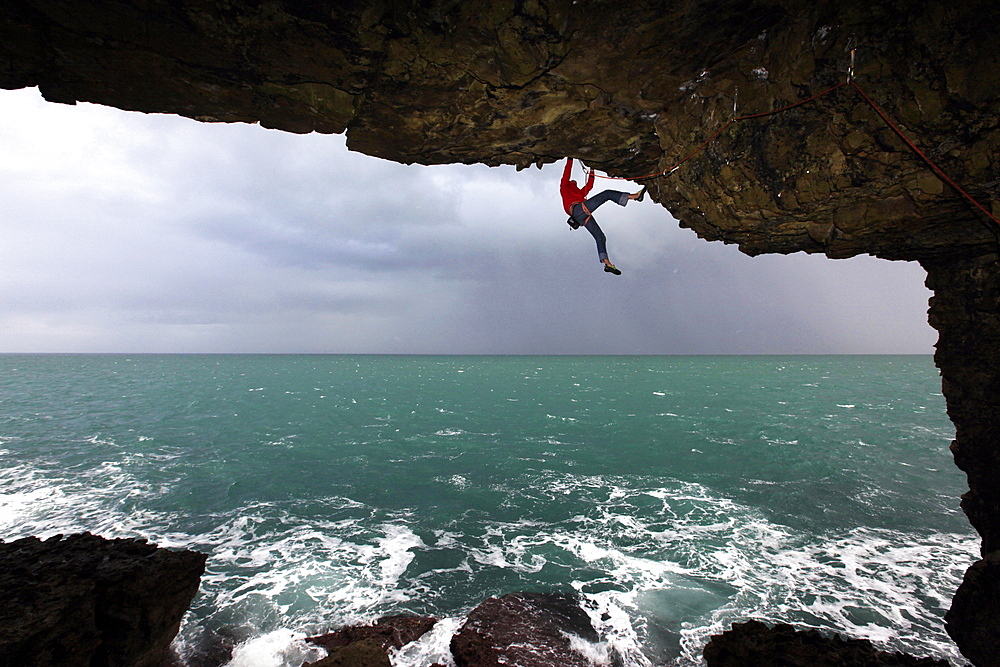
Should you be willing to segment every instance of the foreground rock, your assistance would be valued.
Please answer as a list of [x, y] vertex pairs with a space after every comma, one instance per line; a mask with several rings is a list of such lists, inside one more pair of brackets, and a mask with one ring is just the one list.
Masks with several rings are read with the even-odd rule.
[[0, 545], [0, 666], [71, 667], [159, 667], [168, 661], [170, 644], [197, 590], [207, 557], [197, 552], [163, 550], [142, 540], [126, 539], [109, 540], [86, 533], [63, 538], [59, 535], [44, 541], [31, 537]]
[[574, 596], [554, 594], [514, 593], [498, 598], [491, 598], [479, 605], [469, 616], [462, 628], [451, 640], [452, 653], [458, 667], [496, 667], [514, 665], [521, 667], [591, 667], [591, 661], [571, 647], [570, 635], [592, 642], [598, 641], [598, 634]]
[[327, 657], [316, 662], [309, 663], [304, 667], [391, 667], [387, 652], [391, 648], [399, 648], [419, 638], [435, 625], [437, 619], [404, 615], [381, 618], [373, 626], [356, 626], [346, 628], [320, 636], [307, 638], [307, 641], [326, 649], [328, 653]]
[[778, 625], [772, 628], [758, 621], [750, 621], [742, 624], [734, 623], [732, 629], [720, 635], [714, 635], [704, 649], [704, 656], [708, 667], [773, 667], [777, 665], [784, 667], [949, 667], [948, 661], [926, 658], [917, 658], [903, 654], [878, 651], [868, 640], [844, 639], [837, 635], [827, 637], [814, 630], [799, 631], [788, 625]]
[[946, 615], [946, 628], [964, 655], [978, 667], [1000, 667], [1000, 549], [973, 565], [966, 573], [963, 581], [954, 598], [952, 608]]
[[[599, 636], [574, 595], [521, 593], [488, 599], [471, 612], [461, 630], [453, 636], [450, 646], [455, 664], [459, 667], [590, 667], [595, 664], [579, 648], [600, 659], [599, 664], [621, 664], [618, 660], [595, 649]], [[703, 652], [708, 667], [950, 667], [947, 661], [878, 650], [867, 640], [825, 636], [814, 630], [798, 630], [783, 623], [772, 628], [758, 621], [749, 621], [713, 637]], [[306, 640], [327, 649], [328, 657], [302, 667], [391, 667], [388, 650], [401, 647], [420, 638], [435, 625], [436, 619], [401, 615], [382, 618], [375, 625], [350, 627]], [[981, 638], [984, 645], [994, 643], [997, 634], [988, 634], [993, 626], [985, 627]], [[979, 575], [993, 576], [980, 568]]]

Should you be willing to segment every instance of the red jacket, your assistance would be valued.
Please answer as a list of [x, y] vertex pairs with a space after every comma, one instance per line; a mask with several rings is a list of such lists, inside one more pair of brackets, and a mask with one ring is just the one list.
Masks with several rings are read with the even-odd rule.
[[594, 185], [595, 176], [593, 171], [590, 172], [589, 178], [586, 183], [582, 188], [578, 187], [574, 181], [570, 179], [573, 161], [572, 157], [567, 159], [560, 186], [560, 193], [562, 197], [564, 208], [567, 214], [571, 214], [572, 205], [584, 201]]

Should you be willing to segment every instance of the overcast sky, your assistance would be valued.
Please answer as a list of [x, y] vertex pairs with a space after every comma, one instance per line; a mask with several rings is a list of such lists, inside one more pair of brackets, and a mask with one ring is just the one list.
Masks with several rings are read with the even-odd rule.
[[[609, 202], [598, 211], [612, 260], [625, 272], [619, 278], [601, 271], [592, 237], [585, 230], [569, 231], [558, 193], [561, 164], [523, 171], [479, 166], [405, 166], [347, 151], [343, 136], [288, 134], [248, 125], [203, 124], [179, 117], [130, 113], [93, 105], [68, 106], [43, 102], [36, 89], [0, 92], [0, 352], [586, 353], [591, 354], [931, 353], [936, 336], [926, 322], [928, 292], [920, 266], [865, 257], [835, 261], [809, 255], [746, 257], [732, 246], [702, 241], [650, 200], [620, 208]], [[635, 190], [633, 184], [599, 180], [597, 186]]]

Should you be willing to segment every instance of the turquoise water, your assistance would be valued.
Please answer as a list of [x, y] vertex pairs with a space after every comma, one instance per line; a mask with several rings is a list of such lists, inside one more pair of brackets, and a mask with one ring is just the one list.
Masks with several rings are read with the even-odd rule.
[[696, 665], [708, 635], [751, 617], [835, 630], [869, 638], [884, 647], [961, 661], [943, 630], [943, 614], [967, 566], [978, 557], [978, 543], [957, 505], [966, 484], [947, 451], [953, 432], [931, 357], [448, 357], [366, 356], [0, 356], [0, 534], [4, 539], [87, 530], [107, 536], [143, 536], [164, 546], [193, 548], [210, 554], [207, 574], [176, 645], [192, 652], [213, 632], [232, 634], [242, 640], [232, 667], [296, 666], [308, 655], [302, 635], [405, 611], [443, 618], [435, 633], [393, 658], [407, 667], [443, 660], [448, 638], [469, 610], [488, 596], [523, 590], [576, 590], [603, 637], [591, 654], [631, 665]]

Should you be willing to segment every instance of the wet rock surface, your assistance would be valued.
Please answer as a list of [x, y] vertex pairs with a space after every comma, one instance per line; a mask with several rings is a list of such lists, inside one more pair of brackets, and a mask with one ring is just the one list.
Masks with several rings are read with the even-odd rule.
[[158, 548], [141, 540], [122, 539], [108, 540], [86, 533], [67, 537], [57, 536], [44, 541], [31, 537], [0, 545], [0, 665], [48, 667], [160, 667], [168, 662], [170, 644], [191, 601], [197, 591], [206, 560], [205, 554]]
[[708, 667], [833, 667], [949, 667], [948, 661], [914, 657], [902, 654], [879, 651], [867, 640], [845, 639], [838, 636], [827, 637], [814, 630], [797, 630], [788, 624], [769, 627], [758, 621], [736, 623], [725, 633], [713, 636], [703, 652]]
[[436, 622], [434, 618], [405, 615], [397, 615], [380, 619], [372, 626], [352, 626], [319, 636], [309, 637], [307, 641], [328, 650], [327, 657], [315, 662], [309, 663], [303, 667], [390, 667], [388, 652], [389, 648], [398, 648], [418, 639], [424, 634], [432, 629]]
[[470, 613], [464, 625], [451, 641], [451, 651], [458, 667], [499, 667], [503, 665], [517, 665], [521, 667], [589, 667], [592, 663], [582, 654], [571, 647], [571, 635], [593, 643], [599, 640], [598, 634], [575, 597], [561, 594], [516, 593], [486, 600]]

